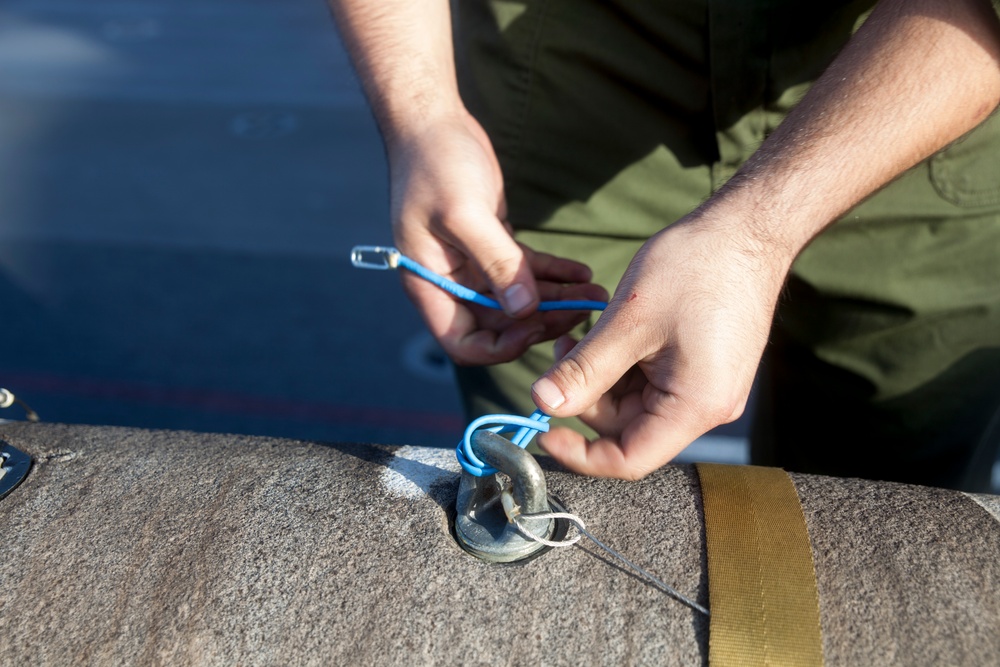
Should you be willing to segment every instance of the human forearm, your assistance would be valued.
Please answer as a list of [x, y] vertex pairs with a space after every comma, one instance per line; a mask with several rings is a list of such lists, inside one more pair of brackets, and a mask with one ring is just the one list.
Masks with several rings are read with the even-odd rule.
[[462, 105], [456, 82], [449, 0], [330, 0], [337, 22], [379, 124], [387, 150], [390, 174], [393, 229], [397, 247], [416, 261], [453, 280], [491, 293], [503, 305], [506, 315], [472, 308], [413, 276], [403, 275], [404, 285], [434, 336], [455, 362], [466, 364], [500, 363], [520, 356], [529, 345], [562, 334], [586, 317], [585, 313], [556, 314], [535, 312], [540, 293], [547, 298], [606, 299], [605, 290], [590, 283], [590, 269], [578, 263], [532, 252], [516, 243], [505, 225], [506, 209], [501, 169], [487, 134]]
[[532, 386], [536, 405], [556, 417], [579, 415], [600, 434], [592, 441], [566, 429], [555, 428], [539, 437], [539, 444], [568, 468], [587, 474], [638, 479], [667, 461], [699, 435], [742, 414], [770, 329], [774, 308], [792, 260], [816, 233], [898, 174], [965, 133], [987, 117], [1000, 99], [1000, 30], [987, 2], [967, 0], [884, 0], [802, 102], [729, 183], [694, 212], [652, 237], [633, 259], [604, 315], [576, 347], [564, 341], [560, 350], [567, 355]]
[[455, 74], [449, 3], [445, 0], [427, 0], [420, 2], [389, 0], [374, 2], [367, 0], [329, 0], [338, 25], [386, 142], [391, 144], [417, 132], [443, 115], [454, 114], [462, 109]]
[[735, 177], [702, 210], [708, 222], [739, 224], [742, 239], [752, 251], [770, 254], [785, 270], [800, 250], [821, 229], [896, 176], [981, 123], [1000, 102], [1000, 24], [985, 0], [883, 0], [856, 35], [798, 106]]

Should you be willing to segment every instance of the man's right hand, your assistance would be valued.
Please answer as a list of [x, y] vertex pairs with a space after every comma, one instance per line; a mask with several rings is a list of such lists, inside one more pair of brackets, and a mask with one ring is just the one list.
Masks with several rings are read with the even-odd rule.
[[530, 250], [513, 239], [507, 224], [502, 174], [490, 141], [479, 124], [464, 110], [440, 117], [415, 132], [388, 143], [394, 235], [398, 250], [426, 267], [454, 281], [493, 296], [504, 307], [504, 313], [460, 301], [418, 277], [403, 273], [404, 286], [434, 336], [454, 362], [465, 365], [495, 364], [516, 359], [532, 344], [561, 336], [588, 316], [584, 311], [536, 312], [540, 300], [576, 299], [607, 301], [607, 291], [590, 282], [591, 270], [583, 264]]

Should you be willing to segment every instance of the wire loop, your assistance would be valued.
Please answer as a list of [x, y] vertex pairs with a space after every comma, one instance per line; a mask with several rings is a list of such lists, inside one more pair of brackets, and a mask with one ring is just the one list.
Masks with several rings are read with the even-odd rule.
[[529, 418], [515, 415], [495, 414], [483, 416], [474, 420], [467, 426], [462, 439], [456, 447], [456, 455], [463, 469], [470, 474], [479, 477], [495, 474], [498, 470], [480, 459], [473, 451], [471, 441], [473, 435], [477, 430], [484, 429], [501, 435], [516, 430], [510, 441], [524, 450], [538, 432], [547, 432], [549, 428], [548, 422], [551, 417], [537, 409]]
[[[574, 514], [563, 511], [559, 512], [535, 513], [531, 514], [517, 513], [513, 518], [513, 522], [520, 534], [526, 538], [550, 547], [565, 547], [574, 545], [585, 535], [591, 542], [611, 556], [630, 568], [655, 587], [681, 603], [706, 616], [710, 616], [709, 610], [694, 600], [684, 595], [645, 569], [628, 559], [620, 552], [605, 544], [588, 531], [583, 521]], [[555, 541], [542, 538], [531, 532], [527, 527], [522, 525], [521, 519], [542, 519], [550, 518], [566, 520], [574, 524], [578, 532], [575, 537], [560, 541]]]

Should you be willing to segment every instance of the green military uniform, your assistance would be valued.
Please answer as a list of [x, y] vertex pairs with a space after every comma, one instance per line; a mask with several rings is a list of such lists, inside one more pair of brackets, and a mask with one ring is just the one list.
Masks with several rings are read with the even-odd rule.
[[[456, 2], [457, 52], [463, 97], [492, 138], [505, 175], [510, 220], [520, 240], [533, 248], [584, 261], [594, 269], [595, 281], [612, 290], [643, 240], [691, 211], [721, 186], [780, 122], [860, 25], [874, 2], [803, 3], [792, 0], [700, 0], [666, 1], [530, 0], [515, 2]], [[763, 369], [753, 448], [754, 461], [809, 472], [851, 475], [973, 489], [986, 489], [1000, 429], [1000, 120], [996, 115], [963, 139], [914, 168], [855, 209], [816, 239], [795, 262]], [[458, 371], [469, 413], [531, 411], [530, 384], [552, 364], [551, 344], [542, 344], [513, 364]]]

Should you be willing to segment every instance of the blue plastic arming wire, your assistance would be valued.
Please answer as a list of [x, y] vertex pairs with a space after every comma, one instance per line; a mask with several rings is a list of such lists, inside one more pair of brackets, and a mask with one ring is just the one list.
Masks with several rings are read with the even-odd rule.
[[518, 429], [510, 442], [524, 449], [538, 432], [548, 432], [550, 416], [537, 409], [530, 417], [498, 414], [486, 415], [474, 420], [467, 426], [463, 438], [456, 448], [457, 458], [463, 469], [474, 476], [480, 477], [495, 474], [497, 470], [477, 457], [472, 449], [471, 438], [476, 431], [484, 428], [499, 435]]
[[[480, 305], [502, 311], [502, 306], [495, 300], [485, 296], [467, 287], [454, 282], [430, 270], [404, 255], [398, 254], [398, 266], [410, 271], [456, 297]], [[568, 300], [564, 301], [542, 301], [538, 307], [538, 311], [576, 310], [593, 310], [602, 311], [608, 306], [606, 302], [583, 300]]]
[[[488, 425], [493, 425], [486, 429], [499, 434], [507, 433], [519, 427], [510, 442], [524, 449], [537, 433], [549, 431], [548, 423], [550, 416], [537, 410], [528, 418], [512, 415], [493, 414], [484, 416], [472, 421], [466, 429], [462, 440], [456, 448], [457, 457], [464, 470], [477, 477], [494, 474], [498, 471], [478, 458], [473, 451], [471, 441], [474, 432]], [[432, 283], [458, 298], [498, 310], [503, 308], [498, 302], [471, 289], [447, 279], [399, 253], [397, 260], [397, 265]], [[579, 300], [581, 301], [542, 301], [538, 307], [538, 311], [573, 310], [605, 310], [607, 302]]]

